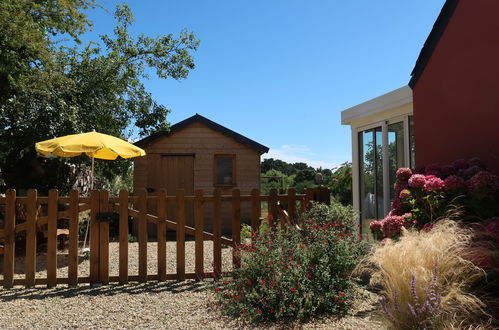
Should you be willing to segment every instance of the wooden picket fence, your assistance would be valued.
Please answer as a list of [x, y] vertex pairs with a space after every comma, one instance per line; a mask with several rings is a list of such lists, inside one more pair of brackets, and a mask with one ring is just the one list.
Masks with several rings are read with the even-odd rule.
[[[186, 196], [183, 189], [177, 190], [175, 196], [169, 196], [164, 189], [153, 196], [149, 195], [145, 189], [132, 196], [125, 190], [121, 191], [118, 197], [110, 197], [107, 190], [92, 190], [89, 196], [80, 196], [77, 190], [72, 190], [68, 196], [60, 197], [57, 190], [50, 190], [48, 196], [38, 196], [36, 190], [28, 190], [26, 197], [16, 196], [16, 190], [7, 190], [5, 197], [0, 197], [0, 207], [4, 210], [3, 225], [0, 223], [0, 244], [3, 248], [3, 278], [0, 283], [6, 289], [20, 284], [30, 288], [36, 285], [45, 285], [50, 288], [60, 284], [75, 286], [80, 283], [101, 284], [116, 282], [123, 284], [133, 281], [144, 282], [152, 280], [162, 281], [169, 280], [201, 279], [209, 276], [216, 277], [229, 272], [222, 270], [222, 244], [234, 247], [240, 242], [241, 218], [241, 204], [248, 203], [251, 210], [251, 226], [255, 231], [259, 228], [261, 220], [262, 202], [268, 202], [269, 222], [279, 221], [279, 209], [284, 204], [290, 217], [296, 217], [307, 208], [311, 199], [329, 203], [329, 191], [325, 188], [307, 189], [299, 195], [293, 188], [285, 194], [272, 190], [269, 195], [261, 195], [258, 189], [253, 190], [250, 195], [242, 195], [238, 189], [232, 190], [232, 195], [222, 195], [220, 189], [215, 189], [212, 195], [204, 195], [203, 190], [197, 190], [193, 196]], [[90, 245], [89, 276], [78, 276], [78, 266], [81, 256], [82, 237], [79, 237], [80, 213], [89, 211], [90, 221]], [[112, 220], [119, 222], [119, 276], [109, 276], [109, 225]], [[138, 275], [129, 275], [129, 220], [130, 216], [138, 221]], [[148, 274], [147, 260], [148, 226], [151, 222], [156, 225], [157, 253], [157, 274]], [[57, 277], [57, 240], [59, 235], [68, 235], [68, 268], [67, 277]], [[46, 259], [46, 276], [42, 278], [36, 276], [37, 253], [37, 236], [42, 231], [47, 238]], [[167, 230], [173, 230], [176, 234], [176, 273], [167, 273], [166, 252]], [[187, 274], [185, 264], [185, 253], [186, 235], [193, 236], [195, 241], [195, 272]], [[222, 237], [221, 229], [221, 213], [223, 203], [229, 203], [231, 210], [232, 233], [231, 238]], [[204, 240], [213, 241], [213, 267], [207, 273], [204, 268]], [[212, 232], [205, 231], [204, 216], [204, 207], [205, 203], [212, 203]], [[15, 262], [20, 259], [19, 250], [24, 251], [24, 277], [14, 274]], [[186, 226], [186, 200], [194, 209], [194, 227]], [[167, 213], [167, 203], [171, 200], [175, 201], [176, 215], [174, 220]], [[24, 235], [25, 246], [17, 249], [16, 259], [16, 236]], [[240, 260], [234, 255], [233, 268], [240, 267]], [[156, 205], [157, 214], [151, 214], [150, 205]], [[68, 222], [67, 228], [59, 228], [62, 220]]]

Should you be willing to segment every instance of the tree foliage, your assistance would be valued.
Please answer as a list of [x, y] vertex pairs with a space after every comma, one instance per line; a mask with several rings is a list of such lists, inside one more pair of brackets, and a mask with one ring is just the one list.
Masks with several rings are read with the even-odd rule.
[[[130, 8], [125, 5], [117, 6], [115, 13], [116, 25], [113, 35], [102, 35], [100, 42], [92, 42], [82, 45], [78, 37], [92, 25], [84, 14], [85, 10], [96, 5], [94, 0], [64, 0], [44, 1], [11, 0], [0, 2], [0, 115], [0, 166], [3, 177], [8, 187], [35, 187], [41, 189], [61, 186], [61, 180], [47, 174], [54, 168], [61, 168], [61, 162], [69, 161], [77, 164], [89, 161], [85, 156], [66, 160], [39, 159], [33, 147], [36, 142], [59, 136], [94, 130], [124, 138], [129, 137], [131, 125], [135, 125], [141, 136], [168, 129], [167, 115], [170, 111], [164, 106], [157, 103], [141, 82], [148, 78], [147, 72], [154, 71], [159, 78], [184, 79], [195, 66], [191, 52], [197, 49], [199, 42], [194, 34], [182, 30], [177, 37], [171, 34], [159, 36], [154, 38], [144, 35], [134, 38], [127, 32], [134, 20]], [[101, 181], [111, 181], [116, 174], [126, 172], [131, 163], [123, 161], [96, 162]]]

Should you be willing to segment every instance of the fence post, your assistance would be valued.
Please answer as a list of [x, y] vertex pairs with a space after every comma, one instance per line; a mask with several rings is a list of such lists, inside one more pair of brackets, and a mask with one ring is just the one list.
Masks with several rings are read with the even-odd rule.
[[56, 276], [57, 266], [57, 235], [58, 201], [58, 191], [55, 189], [50, 189], [48, 197], [48, 221], [47, 254], [47, 287], [50, 288], [56, 286], [57, 282]]
[[204, 276], [204, 240], [203, 236], [204, 226], [203, 198], [203, 190], [195, 190], [195, 199], [194, 203], [195, 211], [195, 268], [196, 276], [197, 280], [201, 280]]
[[78, 282], [78, 252], [79, 230], [79, 192], [76, 190], [70, 190], [70, 207], [69, 230], [69, 246], [68, 279], [69, 279], [68, 284], [71, 288], [77, 286]]
[[[109, 222], [105, 221], [101, 221], [99, 224], [99, 245], [100, 243], [99, 273], [100, 283], [105, 284], [109, 284]], [[100, 190], [100, 212], [105, 213], [109, 212], [109, 190]]]
[[327, 205], [330, 205], [331, 203], [330, 198], [331, 200], [331, 196], [329, 188], [322, 186], [316, 188], [316, 192], [315, 197], [316, 195], [316, 201]]
[[4, 228], [5, 232], [4, 251], [4, 271], [3, 288], [12, 288], [13, 284], [14, 265], [15, 253], [15, 238], [16, 216], [16, 191], [12, 189], [8, 189], [6, 192], [5, 222]]
[[165, 189], [160, 189], [158, 193], [157, 216], [158, 214], [157, 233], [157, 241], [158, 281], [166, 281], [167, 276], [166, 255], [166, 240], [167, 228], [166, 224], [167, 216], [167, 193]]
[[139, 282], [147, 282], [147, 246], [148, 240], [147, 225], [147, 192], [145, 189], [141, 189], [138, 191], [139, 201], [139, 205], [138, 209], [139, 213], [138, 221], [139, 221], [138, 227], [139, 259]]
[[296, 209], [296, 192], [295, 188], [290, 188], [288, 191], [288, 214], [291, 221], [291, 222], [296, 223], [297, 219], [298, 219]]
[[27, 217], [26, 221], [27, 225], [26, 234], [26, 247], [25, 270], [25, 286], [28, 288], [35, 286], [36, 258], [36, 251], [37, 239], [36, 234], [37, 230], [36, 226], [37, 214], [37, 189], [29, 189], [27, 195], [27, 201], [26, 199], [27, 206]]
[[310, 210], [311, 206], [312, 203], [311, 203], [314, 199], [314, 189], [310, 188], [306, 188], [305, 193], [306, 194], [305, 205], [306, 210]]
[[129, 195], [127, 190], [121, 190], [119, 196], [119, 283], [124, 284], [128, 283], [128, 215], [129, 217], [128, 201]]
[[98, 190], [92, 190], [90, 193], [91, 202], [90, 225], [90, 283], [93, 284], [98, 283], [100, 278], [99, 273], [100, 255], [99, 250], [100, 246], [99, 229], [99, 224], [96, 220], [96, 216], [100, 209], [99, 192]]
[[234, 253], [238, 247], [240, 243], [241, 221], [240, 217], [241, 217], [240, 193], [240, 192], [239, 188], [232, 191], [232, 229], [233, 251], [233, 268], [240, 268], [241, 262], [240, 256]]
[[277, 209], [278, 197], [277, 190], [275, 189], [271, 189], [269, 196], [268, 207], [268, 213], [269, 225], [273, 230], [274, 224], [274, 222], [277, 221], [278, 215]]
[[176, 267], [177, 269], [177, 280], [181, 281], [185, 280], [185, 191], [182, 189], [177, 189], [176, 193], [177, 207], [177, 227], [176, 231], [177, 263]]
[[222, 269], [221, 237], [221, 190], [217, 187], [213, 192], [213, 239], [213, 267], [215, 278], [221, 277]]
[[261, 213], [261, 208], [260, 193], [258, 189], [253, 189], [251, 192], [251, 203], [252, 207], [251, 216], [251, 225], [253, 233], [255, 233], [259, 230]]

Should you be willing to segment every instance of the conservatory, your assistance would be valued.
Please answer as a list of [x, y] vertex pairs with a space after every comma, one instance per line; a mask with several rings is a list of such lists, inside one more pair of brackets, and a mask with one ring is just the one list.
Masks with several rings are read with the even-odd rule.
[[405, 86], [398, 89], [345, 110], [341, 112], [342, 125], [351, 125], [352, 137], [352, 163], [353, 207], [360, 212], [361, 230], [363, 234], [369, 233], [369, 226], [370, 220], [383, 218], [389, 211], [391, 202], [394, 198], [395, 171], [400, 167], [414, 167], [415, 147], [414, 143], [412, 91], [410, 87]]

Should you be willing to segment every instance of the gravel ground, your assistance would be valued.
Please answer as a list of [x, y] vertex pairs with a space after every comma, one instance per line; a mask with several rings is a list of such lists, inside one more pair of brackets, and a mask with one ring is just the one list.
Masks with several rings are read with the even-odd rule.
[[[223, 315], [212, 303], [213, 296], [203, 283], [188, 280], [183, 282], [168, 281], [163, 283], [151, 282], [139, 284], [96, 286], [82, 285], [76, 288], [71, 288], [61, 285], [53, 289], [47, 289], [43, 287], [31, 289], [17, 288], [9, 290], [0, 290], [0, 328], [152, 328], [179, 329], [287, 329], [385, 329], [376, 317], [375, 304], [378, 297], [368, 292], [369, 298], [359, 301], [352, 315], [340, 319], [330, 318], [319, 318], [303, 324], [298, 323], [281, 325], [250, 325]], [[110, 275], [118, 275], [118, 243], [110, 243]], [[129, 248], [130, 276], [137, 273], [138, 243], [130, 243]], [[156, 243], [148, 243], [148, 266], [150, 274], [156, 272]], [[186, 272], [194, 272], [194, 242], [187, 242]], [[168, 272], [173, 273], [175, 268], [175, 242], [168, 242], [167, 251], [168, 257]], [[211, 242], [205, 242], [205, 271], [210, 270], [212, 261], [211, 253], [212, 247]], [[231, 266], [231, 249], [223, 249], [223, 261], [225, 269], [229, 270]], [[44, 277], [44, 254], [38, 255], [37, 277]], [[88, 276], [88, 261], [82, 261], [79, 266], [80, 276]], [[23, 277], [21, 260], [16, 260], [16, 277]], [[59, 267], [57, 276], [66, 276], [67, 267]], [[64, 252], [61, 253], [59, 265], [63, 266], [65, 257]]]

